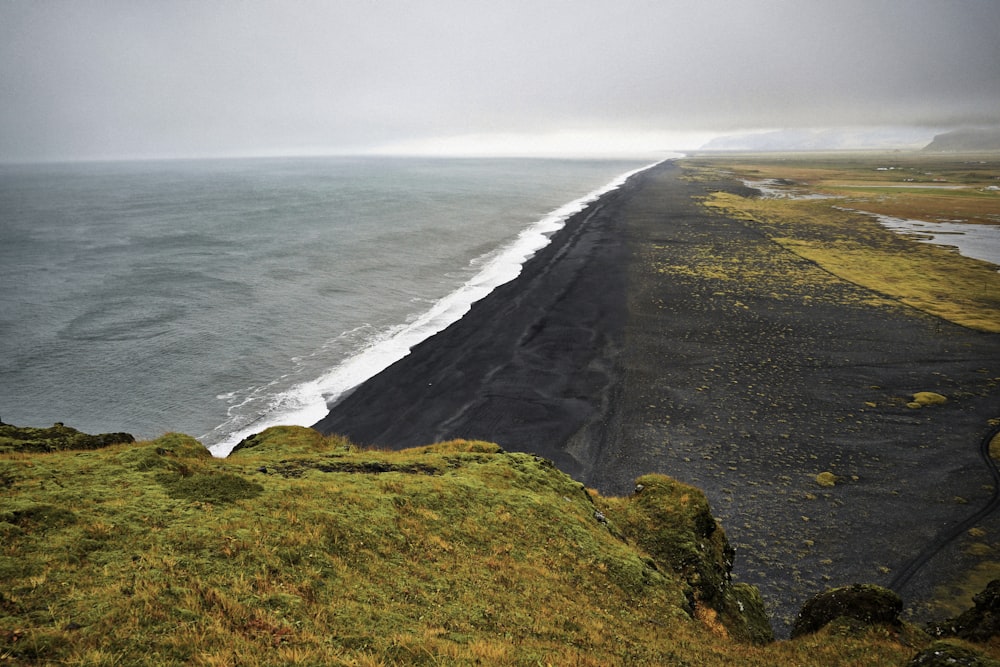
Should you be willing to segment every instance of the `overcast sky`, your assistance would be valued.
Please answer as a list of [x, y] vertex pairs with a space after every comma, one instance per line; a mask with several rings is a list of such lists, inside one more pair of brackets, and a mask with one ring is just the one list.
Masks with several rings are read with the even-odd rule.
[[345, 1], [0, 0], [0, 161], [57, 159], [441, 150], [515, 152], [524, 148], [572, 152], [694, 147], [714, 135], [779, 128], [912, 126], [933, 129], [1000, 123], [1000, 0], [367, 0]]

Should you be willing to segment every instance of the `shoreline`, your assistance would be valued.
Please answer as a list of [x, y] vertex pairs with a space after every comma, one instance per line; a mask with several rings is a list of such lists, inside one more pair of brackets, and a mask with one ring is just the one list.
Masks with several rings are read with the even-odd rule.
[[[371, 378], [409, 354], [410, 350], [439, 333], [465, 316], [475, 303], [488, 296], [497, 288], [517, 278], [526, 262], [551, 243], [552, 237], [576, 214], [604, 195], [617, 189], [631, 176], [658, 164], [650, 163], [617, 174], [605, 183], [549, 211], [518, 231], [515, 236], [472, 260], [476, 270], [462, 284], [432, 301], [428, 307], [411, 318], [390, 328], [386, 335], [380, 335], [355, 350], [338, 363], [322, 372], [317, 378], [299, 383], [277, 395], [279, 403], [292, 406], [258, 415], [254, 421], [230, 432], [209, 447], [214, 456], [224, 457], [242, 440], [269, 427], [291, 423], [307, 425], [322, 419], [330, 412], [330, 404], [338, 404]], [[212, 431], [224, 431], [225, 423]]]
[[[628, 494], [640, 473], [660, 472], [703, 488], [738, 552], [734, 571], [738, 580], [760, 586], [780, 637], [805, 599], [828, 587], [863, 582], [884, 584], [944, 528], [960, 521], [988, 500], [990, 479], [978, 456], [978, 443], [989, 419], [997, 416], [1000, 349], [997, 335], [977, 333], [900, 306], [872, 305], [872, 293], [844, 281], [817, 276], [818, 267], [779, 248], [742, 223], [702, 209], [694, 199], [712, 190], [750, 191], [736, 181], [694, 182], [681, 179], [681, 167], [674, 160], [641, 172], [573, 217], [523, 269], [522, 274], [473, 306], [464, 318], [428, 340], [337, 404], [315, 428], [366, 444], [399, 448], [459, 437], [491, 440], [506, 448], [543, 455], [578, 480], [605, 493]], [[910, 608], [928, 601], [955, 567], [973, 565], [961, 540], [946, 547], [900, 591]], [[700, 264], [730, 260], [758, 267], [763, 277], [779, 264], [798, 276], [794, 283], [773, 279], [737, 280], [731, 274], [693, 271]], [[915, 411], [904, 406], [906, 397], [917, 391], [937, 391], [954, 399], [945, 405]], [[832, 472], [838, 482], [829, 488], [816, 482], [820, 472]], [[982, 528], [1000, 535], [1000, 518], [989, 516]]]
[[612, 359], [620, 345], [624, 319], [626, 247], [617, 226], [613, 203], [625, 197], [635, 177], [633, 173], [622, 185], [606, 192], [569, 217], [544, 246], [522, 265], [520, 274], [475, 303], [461, 319], [413, 347], [408, 355], [343, 396], [313, 428], [346, 436], [360, 444], [400, 448], [451, 438], [480, 439], [498, 443], [508, 449], [533, 452], [551, 459], [565, 472], [578, 477], [584, 469], [561, 445], [572, 437], [582, 422], [595, 417], [600, 403], [592, 400], [600, 385], [609, 385]]

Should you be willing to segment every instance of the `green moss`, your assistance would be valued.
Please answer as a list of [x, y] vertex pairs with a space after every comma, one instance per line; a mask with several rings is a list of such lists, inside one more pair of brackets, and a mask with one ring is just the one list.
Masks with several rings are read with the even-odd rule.
[[188, 475], [176, 474], [158, 475], [156, 479], [167, 491], [171, 498], [213, 503], [230, 503], [239, 500], [255, 498], [264, 490], [260, 484], [247, 480], [240, 476], [223, 472], [213, 472], [211, 473], [196, 473]]
[[229, 456], [235, 457], [254, 456], [264, 456], [279, 453], [285, 456], [296, 454], [314, 454], [318, 452], [328, 452], [333, 448], [338, 448], [345, 452], [349, 452], [355, 449], [348, 441], [338, 438], [331, 440], [316, 431], [299, 427], [276, 426], [248, 437], [236, 445]]
[[134, 437], [127, 433], [109, 433], [94, 435], [83, 433], [59, 423], [47, 428], [21, 427], [0, 423], [0, 452], [44, 452], [68, 450], [93, 450], [117, 444], [134, 442]]
[[585, 489], [546, 460], [484, 443], [458, 441], [396, 452], [362, 451], [340, 438], [323, 438], [307, 428], [284, 427], [267, 431], [229, 459], [214, 459], [193, 439], [174, 433], [150, 442], [117, 445], [90, 452], [0, 453], [0, 531], [0, 655], [14, 664], [414, 664], [573, 664], [583, 666], [638, 664], [764, 665], [783, 664], [898, 664], [915, 649], [862, 637], [802, 646], [782, 641], [755, 648], [771, 636], [756, 589], [729, 581], [730, 548], [699, 490], [658, 475], [640, 478], [645, 490], [628, 498], [606, 498]]
[[737, 583], [732, 585], [726, 596], [722, 618], [731, 636], [738, 641], [758, 645], [764, 645], [774, 641], [775, 637], [772, 629], [767, 611], [759, 591], [756, 587], [743, 583]]
[[948, 398], [935, 392], [923, 391], [913, 394], [913, 402], [914, 402], [921, 406], [941, 405], [947, 403]]
[[158, 447], [148, 446], [131, 448], [120, 453], [116, 458], [117, 462], [121, 465], [133, 470], [141, 472], [145, 471], [169, 469], [174, 468], [169, 460], [161, 453], [157, 451]]
[[950, 642], [936, 642], [931, 646], [917, 653], [909, 663], [910, 667], [1000, 667], [1000, 662], [993, 660], [968, 646], [964, 646]]
[[863, 628], [874, 625], [882, 625], [897, 627], [901, 625], [899, 617], [903, 606], [901, 598], [893, 591], [880, 586], [855, 584], [850, 586], [829, 589], [813, 597], [804, 604], [796, 620], [792, 630], [792, 637], [813, 633], [836, 621], [840, 622], [840, 634], [861, 632]]
[[815, 480], [818, 485], [825, 487], [831, 487], [835, 486], [839, 479], [839, 477], [831, 472], [825, 471], [815, 475]]
[[15, 505], [0, 513], [0, 520], [13, 525], [25, 532], [42, 532], [56, 528], [60, 528], [75, 523], [77, 518], [73, 512], [63, 507], [46, 504], [31, 504], [20, 506]]
[[732, 584], [730, 574], [735, 552], [710, 510], [707, 498], [700, 490], [662, 475], [647, 475], [637, 479], [637, 493], [621, 506], [616, 517], [626, 537], [651, 555], [658, 569], [676, 572], [689, 586], [690, 613], [697, 614], [699, 607], [713, 609], [728, 632], [745, 641], [764, 643], [774, 640], [760, 594], [751, 594], [751, 588]]

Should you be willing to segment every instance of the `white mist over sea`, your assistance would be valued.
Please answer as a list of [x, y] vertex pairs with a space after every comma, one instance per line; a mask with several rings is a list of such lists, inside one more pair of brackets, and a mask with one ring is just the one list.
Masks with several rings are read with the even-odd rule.
[[0, 166], [0, 362], [0, 417], [8, 423], [43, 426], [59, 421], [88, 432], [127, 431], [143, 439], [178, 430], [196, 436], [217, 455], [224, 455], [242, 438], [277, 423], [310, 424], [325, 416], [327, 403], [407, 354], [409, 348], [460, 318], [474, 302], [519, 273], [521, 267], [573, 213], [647, 163], [623, 160], [313, 158]]

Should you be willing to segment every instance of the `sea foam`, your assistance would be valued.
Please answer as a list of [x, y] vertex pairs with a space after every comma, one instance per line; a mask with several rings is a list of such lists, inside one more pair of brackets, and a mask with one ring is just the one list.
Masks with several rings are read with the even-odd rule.
[[412, 347], [441, 331], [464, 316], [474, 303], [485, 297], [498, 287], [516, 278], [527, 260], [548, 244], [553, 234], [563, 228], [569, 218], [603, 195], [620, 187], [629, 177], [655, 166], [657, 162], [621, 174], [603, 186], [552, 211], [522, 231], [513, 242], [473, 260], [471, 264], [479, 270], [460, 287], [431, 305], [429, 309], [408, 322], [370, 335], [362, 344], [357, 352], [316, 379], [298, 384], [270, 398], [266, 407], [253, 422], [236, 425], [233, 418], [216, 428], [212, 433], [229, 432], [221, 441], [208, 447], [214, 456], [225, 457], [244, 438], [275, 425], [297, 425], [310, 426], [325, 417], [330, 407], [356, 387], [410, 353]]

